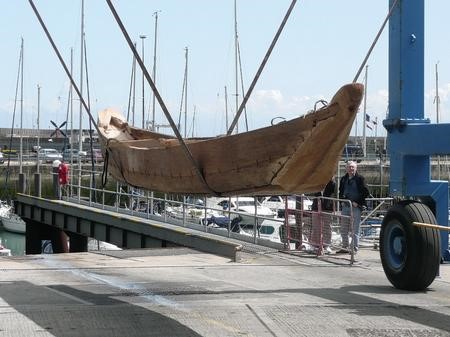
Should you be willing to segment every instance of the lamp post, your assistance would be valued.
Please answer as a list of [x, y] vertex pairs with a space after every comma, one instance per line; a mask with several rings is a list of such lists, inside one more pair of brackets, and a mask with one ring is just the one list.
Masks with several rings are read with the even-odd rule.
[[[144, 72], [142, 72], [142, 127], [144, 130], [145, 126], [145, 89], [144, 84], [145, 86], [145, 81]], [[142, 62], [145, 63], [144, 58], [144, 41], [146, 37], [146, 35], [140, 35], [139, 37], [141, 38], [142, 44]]]

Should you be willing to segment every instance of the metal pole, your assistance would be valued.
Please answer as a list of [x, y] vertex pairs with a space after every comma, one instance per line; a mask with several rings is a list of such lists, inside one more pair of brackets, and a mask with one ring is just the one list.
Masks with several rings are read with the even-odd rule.
[[229, 126], [228, 123], [228, 101], [227, 86], [224, 87], [225, 97], [225, 119], [226, 125], [226, 129], [227, 131]]
[[40, 143], [40, 93], [41, 87], [38, 83], [37, 88], [38, 92], [37, 119], [37, 161], [37, 173], [41, 172], [40, 171], [39, 153]]
[[[145, 79], [144, 72], [142, 72], [142, 127], [144, 130], [145, 126]], [[141, 54], [142, 56], [142, 60], [143, 64], [145, 62], [144, 53], [144, 41], [146, 37], [145, 35], [140, 35], [141, 41], [142, 50]]]
[[[236, 0], [234, 0], [234, 18], [235, 38], [235, 89], [235, 108], [236, 114], [237, 117], [239, 105], [238, 96], [239, 98], [238, 87], [238, 49], [237, 45], [238, 41], [237, 22], [237, 5]], [[236, 133], [238, 133], [238, 123], [236, 123]]]
[[365, 158], [367, 154], [366, 141], [366, 125], [367, 111], [366, 106], [367, 108], [366, 100], [367, 102], [367, 90], [368, 70], [368, 65], [366, 65], [365, 72], [364, 94], [364, 107], [363, 126], [362, 124], [363, 130], [363, 154], [364, 158]]
[[[154, 12], [155, 20], [155, 26], [154, 45], [154, 51], [153, 74], [153, 78], [156, 85], [156, 67], [157, 53], [156, 55], [157, 49], [157, 34], [158, 18], [158, 14], [159, 10]], [[155, 131], [155, 100], [156, 98], [154, 93], [153, 92], [152, 109], [152, 131]]]
[[[73, 145], [75, 142], [74, 136], [73, 119], [73, 85], [71, 81], [70, 86], [69, 94], [70, 96], [70, 116], [71, 134], [70, 138], [71, 160], [71, 164], [73, 167], [73, 160], [72, 153]], [[69, 172], [70, 186], [69, 195], [72, 196], [74, 190], [73, 187], [73, 170], [72, 168]], [[71, 48], [70, 53], [70, 75], [73, 76], [73, 48]]]
[[23, 156], [23, 86], [24, 68], [24, 40], [25, 39], [21, 38], [21, 55], [22, 53], [21, 62], [21, 77], [20, 98], [20, 103], [21, 101], [20, 110], [20, 140], [19, 159], [20, 171], [19, 171], [22, 175], [23, 171], [23, 162], [22, 164]]
[[187, 94], [187, 89], [188, 83], [187, 79], [188, 73], [188, 47], [186, 47], [185, 50], [186, 67], [185, 68], [185, 76], [186, 80], [185, 85], [185, 95], [184, 93], [185, 98], [184, 119], [184, 136], [186, 139], [187, 135], [187, 101], [188, 103]]
[[[80, 92], [83, 96], [84, 64], [84, 6], [84, 0], [82, 0], [81, 11], [81, 29], [80, 36], [81, 34], [80, 57]], [[80, 99], [79, 112], [79, 132], [78, 139], [79, 143], [78, 145], [79, 151], [82, 151], [83, 133], [82, 119], [83, 111], [83, 105]], [[80, 202], [81, 194], [81, 160], [79, 160], [78, 167], [78, 184], [77, 191], [78, 199]]]
[[37, 114], [37, 169], [35, 174], [34, 175], [34, 180], [35, 194], [37, 197], [41, 197], [42, 191], [41, 185], [40, 164], [39, 152], [40, 144], [39, 134], [40, 132], [40, 91], [41, 87], [38, 83], [37, 88], [38, 93]]

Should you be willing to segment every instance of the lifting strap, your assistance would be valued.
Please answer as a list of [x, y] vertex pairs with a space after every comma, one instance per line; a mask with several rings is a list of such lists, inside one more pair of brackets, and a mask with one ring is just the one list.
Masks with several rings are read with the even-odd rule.
[[219, 194], [212, 190], [206, 181], [203, 175], [197, 162], [190, 151], [180, 133], [167, 108], [142, 60], [133, 43], [114, 7], [111, 0], [106, 0], [107, 3], [129, 46], [137, 61], [159, 104], [175, 134], [180, 143], [183, 150], [188, 159], [192, 162], [196, 174], [200, 180], [210, 193], [217, 195]]
[[249, 98], [264, 68], [277, 41], [295, 5], [298, 0], [293, 0], [274, 38], [258, 70], [239, 108], [227, 132], [227, 135], [231, 135], [238, 121], [241, 114], [244, 109]]
[[93, 117], [88, 106], [85, 101], [69, 70], [53, 40], [49, 32], [38, 11], [33, 1], [34, 0], [28, 0], [35, 14], [45, 33], [57, 56], [66, 73], [80, 100], [90, 119], [99, 134], [100, 134], [98, 126]]
[[367, 61], [371, 54], [380, 36], [384, 29], [386, 24], [391, 16], [399, 0], [395, 0], [390, 9], [388, 14], [387, 15], [378, 32], [363, 61], [355, 76], [352, 83], [356, 83], [363, 69], [367, 62]]

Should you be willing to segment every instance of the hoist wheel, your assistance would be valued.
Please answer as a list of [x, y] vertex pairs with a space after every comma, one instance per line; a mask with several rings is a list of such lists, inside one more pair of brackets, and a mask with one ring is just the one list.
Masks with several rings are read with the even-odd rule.
[[426, 289], [433, 281], [438, 273], [440, 261], [440, 235], [437, 229], [413, 226], [412, 222], [419, 222], [433, 224], [437, 223], [436, 219], [429, 207], [419, 202], [413, 201], [402, 201], [388, 210], [382, 224], [380, 236], [380, 255], [384, 271], [388, 279], [396, 288], [405, 290], [416, 291]]

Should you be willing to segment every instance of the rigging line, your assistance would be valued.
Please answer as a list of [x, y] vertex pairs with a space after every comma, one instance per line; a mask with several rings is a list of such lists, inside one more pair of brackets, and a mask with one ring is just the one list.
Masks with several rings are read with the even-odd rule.
[[386, 24], [391, 16], [399, 0], [395, 0], [390, 9], [376, 36], [365, 57], [356, 74], [353, 80], [353, 83], [356, 83], [363, 69], [367, 62], [367, 61], [371, 54], [374, 48], [386, 25]]
[[[133, 55], [132, 67], [130, 83], [130, 88], [128, 101], [127, 114], [127, 121], [129, 124], [130, 111], [131, 107], [131, 103], [133, 91], [133, 87], [135, 74], [135, 67], [136, 61], [134, 56]], [[134, 45], [136, 49], [136, 42], [134, 42]]]
[[246, 104], [267, 62], [275, 45], [276, 44], [281, 33], [297, 1], [298, 0], [293, 0], [282, 22], [279, 27], [277, 32], [268, 50], [265, 55], [263, 60], [249, 88], [228, 130], [226, 135], [231, 135]]
[[19, 56], [19, 62], [16, 83], [15, 96], [14, 103], [12, 121], [11, 131], [10, 132], [9, 149], [7, 165], [4, 189], [4, 192], [5, 198], [7, 197], [6, 192], [7, 194], [8, 181], [9, 179], [10, 169], [11, 153], [13, 137], [14, 129], [14, 125], [17, 105], [17, 101], [19, 86], [20, 76], [23, 71], [22, 67], [23, 49], [23, 36], [21, 39], [21, 46]]
[[[180, 105], [178, 123], [178, 127], [179, 131], [181, 127], [181, 120], [183, 104], [184, 100], [185, 88], [187, 84], [187, 77], [186, 64], [185, 62], [185, 67], [183, 81], [181, 98]], [[186, 57], [186, 48], [185, 50], [185, 59]]]
[[165, 115], [176, 136], [179, 141], [184, 152], [187, 157], [193, 165], [196, 174], [200, 180], [208, 190], [215, 195], [219, 194], [216, 191], [212, 190], [206, 181], [201, 171], [197, 162], [190, 151], [176, 126], [168, 110], [146, 68], [140, 56], [137, 51], [134, 47], [130, 38], [125, 28], [112, 3], [111, 0], [106, 0], [109, 7], [124, 36], [140, 67], [143, 72], [145, 77], [157, 99], [159, 104]]
[[72, 94], [70, 86], [69, 87], [69, 91], [67, 101], [66, 115], [65, 124], [65, 133], [63, 145], [63, 151], [65, 150], [67, 145], [67, 141], [68, 137], [67, 138], [68, 130], [68, 121], [70, 109], [70, 105], [72, 98]]
[[33, 1], [34, 0], [28, 0], [35, 14], [45, 33], [56, 54], [68, 77], [79, 98], [89, 117], [97, 131], [100, 134], [99, 128], [92, 115], [89, 108], [84, 99], [78, 87], [68, 69], [68, 68], [50, 34], [37, 9]]
[[[89, 120], [89, 137], [90, 141], [91, 169], [91, 188], [94, 188], [94, 191], [95, 191], [96, 184], [95, 181], [95, 171], [94, 158], [93, 143], [93, 139], [92, 134], [93, 136], [92, 122], [93, 121]], [[90, 90], [90, 87], [88, 67], [87, 50], [86, 38], [85, 36], [83, 37], [84, 49], [85, 68], [86, 82], [87, 98], [88, 102], [89, 110], [91, 106]], [[80, 152], [78, 155], [78, 159], [80, 164], [80, 169], [81, 167], [81, 161]], [[94, 192], [94, 196], [93, 197], [95, 203], [96, 201], [96, 193]]]
[[[241, 87], [242, 95], [243, 97], [245, 92], [244, 87], [243, 77], [242, 68], [241, 53], [240, 48], [240, 44], [238, 39], [237, 44], [238, 56], [240, 73]], [[249, 131], [248, 124], [248, 119], [246, 107], [244, 107], [244, 113], [246, 130], [247, 132]]]

